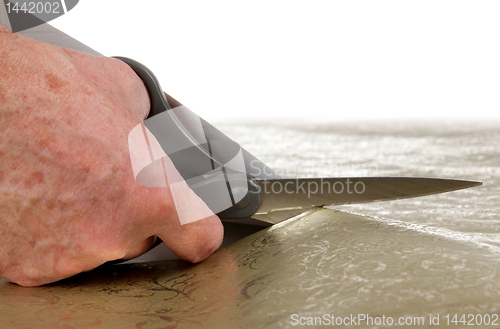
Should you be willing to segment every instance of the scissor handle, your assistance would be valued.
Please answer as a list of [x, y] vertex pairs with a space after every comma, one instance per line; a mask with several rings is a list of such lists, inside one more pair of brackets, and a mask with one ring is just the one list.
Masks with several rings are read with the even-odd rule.
[[[124, 57], [113, 57], [127, 63], [143, 81], [150, 97], [151, 107], [148, 117], [149, 118], [161, 113], [172, 109], [162, 89], [158, 80], [152, 72], [144, 65], [132, 59]], [[222, 219], [235, 219], [248, 218], [254, 214], [260, 206], [262, 202], [262, 195], [259, 184], [255, 181], [253, 177], [247, 175], [241, 179], [245, 180], [248, 186], [248, 190], [244, 192], [247, 194], [238, 202], [231, 207], [216, 214]], [[215, 179], [209, 179], [203, 182], [201, 188], [210, 189], [215, 184], [221, 184], [216, 180], [222, 177]], [[116, 264], [126, 261], [121, 259], [107, 262], [104, 264]], [[155, 243], [150, 250], [162, 243], [161, 239], [157, 238]], [[240, 192], [231, 190], [230, 191], [231, 194]], [[211, 157], [209, 154], [206, 155]], [[229, 184], [227, 184], [229, 189]]]

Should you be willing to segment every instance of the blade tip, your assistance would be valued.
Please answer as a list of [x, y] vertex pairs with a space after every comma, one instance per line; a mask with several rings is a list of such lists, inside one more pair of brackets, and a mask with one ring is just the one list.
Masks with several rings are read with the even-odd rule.
[[464, 184], [468, 185], [463, 188], [467, 188], [479, 186], [483, 185], [483, 182], [479, 181], [475, 181], [463, 180]]

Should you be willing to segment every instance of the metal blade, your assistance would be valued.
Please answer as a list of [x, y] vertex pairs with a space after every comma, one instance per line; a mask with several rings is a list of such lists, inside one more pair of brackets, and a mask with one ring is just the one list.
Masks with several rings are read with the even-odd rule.
[[329, 205], [340, 205], [394, 200], [424, 196], [441, 193], [482, 185], [481, 182], [472, 181], [428, 178], [398, 177], [350, 177], [348, 178], [305, 178], [287, 179], [257, 180], [262, 189], [263, 201], [258, 211], [252, 218], [271, 223], [277, 223], [314, 207]]

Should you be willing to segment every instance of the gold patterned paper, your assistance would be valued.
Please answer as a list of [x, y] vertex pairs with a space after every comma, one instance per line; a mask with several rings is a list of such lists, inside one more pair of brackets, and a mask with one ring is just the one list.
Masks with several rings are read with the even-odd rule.
[[[139, 264], [106, 266], [51, 285], [34, 288], [24, 288], [4, 281], [0, 282], [0, 322], [4, 328], [292, 328], [291, 317], [293, 313], [303, 317], [320, 317], [326, 314], [345, 316], [362, 313], [374, 316], [398, 316], [424, 317], [426, 322], [421, 328], [448, 327], [442, 317], [447, 314], [464, 313], [497, 314], [500, 306], [500, 264], [496, 249], [466, 240], [447, 237], [446, 232], [394, 221], [388, 221], [322, 208], [258, 232], [218, 251], [200, 264], [191, 265], [182, 261], [164, 261]], [[430, 326], [429, 314], [441, 316], [440, 326]], [[355, 328], [374, 327], [359, 323]]]

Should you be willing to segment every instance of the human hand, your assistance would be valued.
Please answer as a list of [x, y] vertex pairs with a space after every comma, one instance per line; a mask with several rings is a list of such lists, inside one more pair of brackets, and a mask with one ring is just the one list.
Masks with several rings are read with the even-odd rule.
[[169, 187], [161, 188], [149, 188], [136, 184], [132, 170], [127, 141], [128, 133], [147, 117], [150, 105], [147, 92], [142, 82], [127, 64], [115, 59], [94, 56], [37, 42], [12, 33], [0, 24], [0, 276], [15, 283], [28, 286], [50, 283], [96, 267], [109, 260], [133, 258], [149, 250], [157, 235], [182, 259], [194, 262], [203, 260], [219, 247], [222, 241], [223, 229], [219, 219], [208, 208], [186, 185], [180, 189], [193, 214], [211, 214], [206, 218], [184, 225], [180, 225]]

